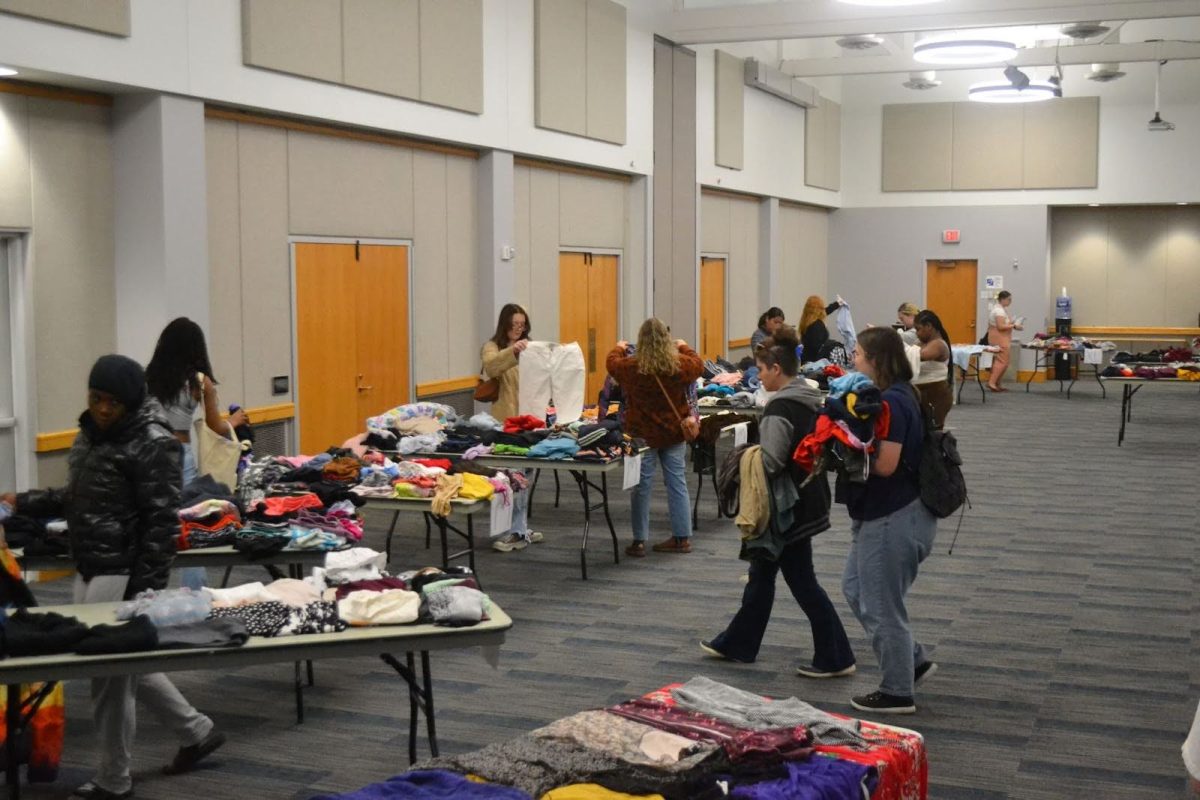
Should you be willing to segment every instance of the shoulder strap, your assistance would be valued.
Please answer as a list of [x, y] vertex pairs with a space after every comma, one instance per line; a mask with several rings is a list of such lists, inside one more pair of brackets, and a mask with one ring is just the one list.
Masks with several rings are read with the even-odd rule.
[[683, 419], [671, 399], [659, 377], [655, 374], [654, 378], [673, 413], [681, 424], [683, 423]]

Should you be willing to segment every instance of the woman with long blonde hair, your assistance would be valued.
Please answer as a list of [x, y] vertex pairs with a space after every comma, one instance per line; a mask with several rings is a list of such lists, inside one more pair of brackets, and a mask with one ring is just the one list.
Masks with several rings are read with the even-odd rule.
[[658, 318], [649, 318], [640, 327], [635, 355], [627, 355], [628, 342], [619, 341], [606, 358], [607, 372], [623, 387], [626, 400], [625, 431], [631, 436], [645, 440], [650, 449], [643, 453], [639, 483], [632, 498], [632, 522], [634, 541], [626, 549], [626, 554], [635, 557], [645, 557], [649, 530], [649, 505], [652, 481], [658, 462], [662, 461], [672, 536], [652, 547], [655, 552], [691, 553], [690, 503], [685, 474], [686, 446], [680, 420], [690, 414], [686, 393], [689, 385], [703, 373], [703, 363], [698, 354], [682, 340], [672, 340], [667, 326]]

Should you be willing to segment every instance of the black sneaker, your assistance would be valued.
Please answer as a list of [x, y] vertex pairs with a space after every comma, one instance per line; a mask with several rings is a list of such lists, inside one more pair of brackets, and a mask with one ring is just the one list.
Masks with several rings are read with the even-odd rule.
[[914, 669], [914, 685], [919, 685], [925, 679], [936, 673], [938, 669], [937, 663], [932, 661], [925, 661]]
[[753, 663], [752, 660], [745, 660], [733, 657], [726, 654], [716, 648], [711, 641], [701, 640], [699, 643], [701, 650], [711, 657], [737, 663]]
[[180, 747], [171, 763], [163, 767], [162, 772], [167, 775], [178, 775], [193, 770], [200, 761], [222, 746], [227, 741], [224, 732], [213, 731], [200, 742], [194, 745]]
[[798, 674], [804, 677], [815, 679], [820, 679], [833, 678], [853, 675], [856, 671], [856, 665], [852, 664], [847, 667], [835, 670], [830, 670], [822, 669], [809, 665], [803, 665], [797, 666], [796, 670]]
[[883, 714], [911, 714], [917, 712], [913, 697], [895, 696], [878, 691], [866, 695], [855, 696], [851, 698], [851, 705], [858, 710]]

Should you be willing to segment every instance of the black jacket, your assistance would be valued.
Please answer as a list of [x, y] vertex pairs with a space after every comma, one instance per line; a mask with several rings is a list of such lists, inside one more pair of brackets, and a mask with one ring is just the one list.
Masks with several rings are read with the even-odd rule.
[[149, 397], [139, 408], [107, 431], [98, 430], [86, 412], [80, 417], [80, 431], [70, 451], [68, 484], [65, 488], [30, 491], [18, 496], [17, 507], [22, 514], [40, 517], [61, 516], [67, 519], [73, 558], [81, 575], [86, 579], [99, 575], [130, 575], [127, 598], [145, 589], [165, 589], [175, 551], [182, 472], [182, 445], [172, 434], [158, 402]]

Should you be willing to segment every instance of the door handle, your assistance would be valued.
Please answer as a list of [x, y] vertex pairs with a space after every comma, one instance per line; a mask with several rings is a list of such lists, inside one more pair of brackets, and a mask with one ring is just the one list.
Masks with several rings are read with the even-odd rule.
[[357, 391], [362, 392], [368, 391], [373, 389], [374, 387], [370, 385], [364, 385], [362, 382], [365, 375], [359, 374], [356, 379], [356, 387]]
[[588, 328], [588, 369], [589, 373], [595, 373], [596, 357], [596, 328]]
[[975, 321], [971, 321], [968, 323], [969, 327], [974, 328], [976, 324]]

